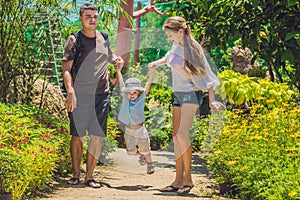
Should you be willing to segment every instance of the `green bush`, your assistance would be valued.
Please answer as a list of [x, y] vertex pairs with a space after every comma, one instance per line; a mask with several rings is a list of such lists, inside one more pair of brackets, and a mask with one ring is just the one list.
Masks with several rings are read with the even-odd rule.
[[0, 175], [0, 190], [2, 193], [11, 192], [14, 199], [21, 199], [22, 196], [35, 190], [43, 188], [55, 172], [62, 173], [67, 173], [70, 169], [69, 145], [64, 145], [69, 143], [70, 139], [66, 126], [68, 123], [62, 122], [48, 115], [42, 110], [30, 105], [10, 105], [0, 104], [0, 158], [1, 162]]
[[[148, 99], [151, 98], [147, 103], [146, 106], [146, 119], [145, 124], [149, 132], [149, 136], [151, 144], [151, 146], [153, 150], [162, 148], [167, 147], [168, 144], [171, 138], [172, 132], [172, 124], [171, 113], [169, 107], [169, 103], [165, 103], [160, 99], [155, 100], [155, 96], [153, 94], [157, 91], [155, 86], [151, 91], [151, 95], [149, 95]], [[163, 93], [160, 94], [163, 95]], [[158, 97], [157, 95], [156, 98]]]
[[239, 105], [245, 102], [257, 102], [266, 105], [270, 107], [275, 107], [273, 106], [279, 107], [283, 103], [289, 103], [292, 99], [293, 91], [288, 88], [290, 87], [286, 84], [281, 84], [275, 83], [265, 79], [258, 79], [256, 82], [254, 77], [248, 77], [248, 75], [243, 75], [239, 73], [235, 72], [231, 70], [226, 70], [217, 75], [221, 81], [221, 85], [217, 89], [217, 93], [219, 93], [223, 99], [227, 99], [233, 102], [234, 104]]
[[234, 113], [228, 112], [226, 116], [225, 125], [213, 150], [213, 153], [206, 157], [209, 169], [213, 172], [217, 180], [220, 184], [229, 183], [237, 189], [242, 199], [296, 199], [300, 198], [300, 172], [299, 174], [300, 150], [300, 111], [299, 107], [283, 104], [281, 108], [275, 108], [271, 110], [261, 105], [257, 105], [251, 106], [251, 115], [243, 115], [239, 113]]
[[111, 116], [108, 117], [107, 128], [107, 134], [105, 139], [104, 137], [103, 146], [101, 151], [101, 155], [107, 156], [109, 153], [115, 151], [115, 149], [118, 145], [116, 138], [119, 135], [120, 131], [117, 126], [117, 121]]

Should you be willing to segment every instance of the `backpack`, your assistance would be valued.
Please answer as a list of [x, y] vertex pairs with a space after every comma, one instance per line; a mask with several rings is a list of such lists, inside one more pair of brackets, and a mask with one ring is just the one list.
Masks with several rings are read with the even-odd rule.
[[[71, 73], [73, 84], [74, 82], [79, 69], [79, 66], [77, 66], [79, 58], [81, 57], [81, 51], [82, 45], [79, 32], [75, 32], [71, 34], [74, 35], [75, 39], [75, 43], [76, 53], [73, 62], [71, 70]], [[110, 52], [112, 53], [110, 49], [110, 43], [108, 39], [108, 34], [100, 31], [101, 34], [105, 40], [104, 45], [106, 47], [108, 47]], [[62, 87], [63, 93], [65, 93], [67, 92], [64, 84], [63, 82]]]

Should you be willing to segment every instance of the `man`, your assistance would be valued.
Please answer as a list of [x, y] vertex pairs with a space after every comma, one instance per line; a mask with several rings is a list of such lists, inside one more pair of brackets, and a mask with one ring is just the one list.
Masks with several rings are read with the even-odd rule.
[[[82, 30], [78, 32], [78, 36], [70, 35], [66, 43], [64, 49], [62, 72], [67, 93], [65, 104], [67, 111], [69, 112], [71, 139], [70, 149], [71, 153], [73, 170], [73, 176], [68, 182], [68, 184], [75, 185], [79, 184], [80, 180], [80, 167], [83, 151], [83, 137], [88, 133], [89, 137], [89, 141], [87, 153], [86, 173], [84, 182], [87, 186], [95, 188], [101, 187], [101, 185], [93, 179], [93, 172], [97, 163], [101, 150], [101, 138], [105, 137], [108, 114], [108, 109], [110, 101], [109, 80], [114, 83], [118, 80], [109, 78], [107, 66], [109, 63], [113, 63], [116, 67], [125, 65], [122, 58], [113, 55], [107, 39], [107, 35], [103, 34], [96, 30], [98, 23], [98, 8], [91, 4], [85, 4], [80, 7], [80, 19], [82, 26]], [[78, 39], [81, 42], [78, 49]]]

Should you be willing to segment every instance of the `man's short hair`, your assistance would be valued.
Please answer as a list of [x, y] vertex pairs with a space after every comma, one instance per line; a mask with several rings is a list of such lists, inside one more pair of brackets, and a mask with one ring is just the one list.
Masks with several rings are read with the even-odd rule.
[[85, 10], [97, 10], [98, 11], [97, 7], [96, 6], [92, 4], [86, 3], [87, 4], [83, 4], [80, 8], [80, 13], [79, 13], [81, 17], [83, 13]]

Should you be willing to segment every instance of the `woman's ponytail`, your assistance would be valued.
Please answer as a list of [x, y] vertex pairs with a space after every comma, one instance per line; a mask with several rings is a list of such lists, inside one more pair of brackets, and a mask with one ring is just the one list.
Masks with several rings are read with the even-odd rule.
[[205, 72], [204, 59], [204, 53], [202, 48], [200, 44], [193, 38], [189, 25], [187, 24], [185, 31], [184, 38], [184, 50], [185, 66], [184, 64], [185, 69], [189, 74], [194, 75], [205, 75], [206, 71]]

